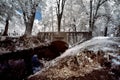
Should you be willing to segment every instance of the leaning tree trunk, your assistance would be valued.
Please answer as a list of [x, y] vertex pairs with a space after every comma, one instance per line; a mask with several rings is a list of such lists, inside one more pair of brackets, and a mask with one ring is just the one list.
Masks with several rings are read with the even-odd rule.
[[3, 36], [8, 36], [8, 30], [9, 22], [9, 18], [7, 18], [6, 21], [5, 29], [3, 33]]
[[32, 34], [33, 25], [35, 16], [35, 13], [33, 13], [32, 17], [31, 15], [27, 22], [25, 22], [26, 27], [25, 34], [26, 36], [27, 34], [27, 36]]

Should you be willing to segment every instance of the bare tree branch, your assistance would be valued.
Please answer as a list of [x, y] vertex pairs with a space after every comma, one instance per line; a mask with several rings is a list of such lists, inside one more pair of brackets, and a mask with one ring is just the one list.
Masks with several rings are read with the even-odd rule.
[[109, 1], [107, 0], [105, 0], [101, 2], [100, 5], [104, 4], [106, 1]]
[[101, 5], [105, 3], [105, 2], [109, 0], [98, 0], [98, 3], [97, 1], [95, 12], [93, 12], [93, 2], [92, 4], [93, 0], [90, 0], [90, 16], [89, 25], [91, 29], [91, 32], [93, 30], [95, 21], [96, 20], [98, 16], [97, 17], [98, 11]]
[[60, 32], [61, 22], [62, 17], [63, 13], [66, 0], [56, 0], [57, 6], [56, 11], [58, 23], [58, 32]]

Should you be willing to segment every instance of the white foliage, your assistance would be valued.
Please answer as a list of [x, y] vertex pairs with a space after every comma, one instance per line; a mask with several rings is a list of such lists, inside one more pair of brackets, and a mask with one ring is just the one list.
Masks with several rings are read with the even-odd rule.
[[[80, 44], [73, 47], [69, 49], [62, 55], [60, 56], [63, 57], [64, 57], [68, 55], [69, 57], [69, 55], [73, 55], [78, 53], [82, 50], [86, 49], [95, 51], [102, 50], [106, 52], [110, 52], [109, 51], [114, 53], [115, 51], [120, 49], [119, 47], [120, 43], [120, 41], [119, 43], [120, 38], [118, 38], [112, 37], [114, 38], [106, 37], [94, 37], [96, 38], [92, 38], [92, 39]], [[116, 45], [117, 47], [118, 48], [115, 47]]]
[[[37, 23], [34, 23], [34, 25], [33, 34], [34, 34], [40, 31], [56, 31], [57, 29], [57, 25], [56, 8], [56, 0], [45, 0], [41, 2], [41, 0], [18, 0], [22, 6], [22, 8], [20, 8], [19, 4], [17, 4], [16, 0], [12, 0], [12, 3], [11, 0], [5, 0], [6, 2], [7, 6], [8, 4], [12, 4], [8, 6], [11, 7], [13, 3], [15, 5], [14, 9], [23, 9], [29, 17], [30, 15], [31, 17], [31, 12], [34, 12], [33, 7], [36, 5], [34, 4], [38, 4], [37, 10], [41, 10], [41, 8], [43, 8], [41, 12], [42, 14], [42, 20]], [[91, 0], [67, 0], [66, 4], [65, 5], [65, 9], [63, 14], [62, 25], [61, 23], [62, 28], [62, 31], [69, 31], [69, 30], [73, 31], [74, 24], [78, 32], [79, 31], [89, 31], [89, 10], [90, 12], [89, 1]], [[108, 28], [108, 35], [111, 36], [115, 36], [117, 32], [118, 25], [120, 25], [120, 17], [119, 12], [120, 14], [120, 8], [119, 10], [120, 5], [118, 0], [114, 1], [112, 0], [110, 0], [103, 4], [98, 11], [98, 18], [96, 19], [95, 26], [96, 26], [95, 30], [95, 34], [98, 36], [103, 36], [105, 27], [107, 26]], [[96, 4], [94, 4], [94, 9], [96, 6]], [[30, 5], [31, 2], [34, 5]], [[21, 14], [17, 12], [17, 14], [23, 15]], [[3, 0], [1, 0], [0, 2], [5, 1]], [[28, 20], [27, 16], [26, 19], [27, 20]], [[43, 3], [47, 2], [46, 3], [46, 4]], [[22, 22], [21, 25], [23, 25]], [[1, 6], [0, 8], [1, 10]], [[109, 20], [108, 18], [109, 16]], [[47, 7], [44, 7], [45, 6]]]

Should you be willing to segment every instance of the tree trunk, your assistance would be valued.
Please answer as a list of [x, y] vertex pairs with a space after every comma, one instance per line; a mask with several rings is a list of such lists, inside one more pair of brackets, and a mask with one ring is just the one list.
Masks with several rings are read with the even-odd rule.
[[58, 23], [58, 32], [62, 31], [60, 30], [61, 28], [61, 21], [64, 9], [64, 7], [66, 0], [56, 0], [57, 2], [57, 6], [56, 10]]
[[31, 35], [32, 31], [32, 26], [28, 21], [26, 24], [25, 35]]
[[91, 32], [92, 30], [92, 26], [93, 28], [92, 21], [92, 16], [93, 18], [92, 13], [92, 1], [94, 0], [90, 0], [90, 13], [89, 26]]
[[6, 22], [5, 29], [3, 33], [3, 36], [8, 36], [8, 29], [9, 23], [9, 19], [7, 17]]
[[116, 34], [116, 37], [120, 37], [120, 24], [117, 28], [116, 32], [115, 30]]
[[31, 15], [27, 23], [26, 21], [25, 23], [26, 26], [25, 35], [27, 35], [27, 36], [32, 34], [33, 22], [34, 24], [35, 13], [33, 13], [32, 16]]
[[58, 32], [62, 31], [60, 30], [61, 28], [61, 17], [62, 16], [58, 15]]
[[107, 35], [108, 28], [106, 27], [105, 27], [104, 36], [108, 36]]

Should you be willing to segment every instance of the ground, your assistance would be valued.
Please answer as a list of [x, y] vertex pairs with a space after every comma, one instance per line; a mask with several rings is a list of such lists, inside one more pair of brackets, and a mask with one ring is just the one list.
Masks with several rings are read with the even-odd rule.
[[59, 57], [53, 60], [48, 62], [43, 69], [35, 74], [30, 76], [28, 79], [29, 80], [89, 80], [118, 80], [120, 79], [119, 75], [120, 77], [120, 38], [116, 38], [100, 37], [96, 37], [98, 38], [94, 38], [81, 44], [79, 44], [69, 49]]
[[[39, 60], [44, 64], [44, 67], [38, 72], [28, 77], [28, 80], [89, 80], [120, 80], [119, 75], [120, 77], [120, 38], [115, 37], [109, 38], [111, 37], [95, 37], [83, 43], [79, 44], [79, 43], [74, 46], [71, 47], [60, 56], [50, 61]], [[5, 42], [5, 44], [6, 44], [7, 41], [8, 43], [9, 44], [5, 45], [0, 45], [0, 51], [11, 51], [17, 49], [15, 50], [20, 50], [28, 48], [32, 48], [36, 46], [43, 45], [49, 45], [45, 43], [44, 44], [40, 42], [38, 38], [32, 37], [20, 37], [22, 38], [12, 40], [8, 38], [1, 38], [1, 41]], [[11, 44], [14, 43], [14, 45]], [[12, 42], [9, 42], [10, 41]]]

